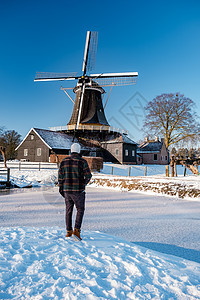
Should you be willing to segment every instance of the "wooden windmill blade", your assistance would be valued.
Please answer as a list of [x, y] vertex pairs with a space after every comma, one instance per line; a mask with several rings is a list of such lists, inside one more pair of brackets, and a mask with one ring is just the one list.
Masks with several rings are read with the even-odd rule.
[[71, 80], [75, 80], [81, 78], [77, 76], [76, 77], [77, 72], [69, 73], [60, 73], [44, 72], [37, 72], [35, 77], [34, 81], [54, 81]]
[[91, 74], [90, 77], [97, 84], [101, 86], [116, 86], [131, 85], [136, 83], [138, 75], [138, 72], [126, 72], [122, 73], [109, 73], [95, 74]]
[[84, 98], [85, 90], [86, 83], [88, 83], [88, 78], [91, 76], [87, 76], [86, 73], [88, 71], [92, 68], [94, 67], [96, 55], [97, 43], [98, 33], [96, 32], [87, 31], [85, 47], [83, 63], [83, 67], [82, 68], [83, 74], [81, 78], [78, 83], [80, 84], [81, 82], [81, 94], [80, 105], [79, 105], [77, 121], [76, 125], [76, 129], [79, 129], [79, 126], [81, 117], [83, 102]]
[[94, 69], [95, 65], [97, 48], [98, 36], [98, 32], [92, 31], [87, 31], [86, 41], [85, 45], [85, 49], [83, 62], [82, 73], [83, 71], [83, 76], [85, 76], [87, 71], [89, 72]]
[[87, 65], [89, 53], [90, 40], [91, 36], [91, 31], [87, 31], [86, 39], [85, 48], [84, 54], [83, 65], [82, 69], [83, 75], [84, 76], [86, 75], [87, 67]]
[[82, 72], [83, 72], [82, 80], [78, 82], [82, 83], [81, 84], [81, 93], [80, 104], [79, 104], [77, 120], [76, 125], [76, 129], [80, 128], [79, 127], [83, 102], [85, 90], [85, 78], [87, 69], [87, 65], [88, 61], [90, 47], [91, 35], [91, 31], [87, 31], [85, 47], [83, 62]]

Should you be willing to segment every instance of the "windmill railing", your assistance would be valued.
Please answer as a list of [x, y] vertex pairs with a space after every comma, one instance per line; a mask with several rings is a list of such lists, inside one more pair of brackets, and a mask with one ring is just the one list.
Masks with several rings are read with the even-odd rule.
[[[84, 130], [97, 131], [104, 132], [102, 131], [112, 132], [116, 132], [124, 134], [128, 134], [128, 130], [125, 130], [106, 125], [98, 126], [100, 125], [81, 125], [80, 123], [79, 128], [79, 130], [84, 131]], [[65, 126], [49, 127], [50, 130], [55, 131], [65, 131], [74, 130], [76, 129], [76, 125], [68, 125], [70, 126]]]

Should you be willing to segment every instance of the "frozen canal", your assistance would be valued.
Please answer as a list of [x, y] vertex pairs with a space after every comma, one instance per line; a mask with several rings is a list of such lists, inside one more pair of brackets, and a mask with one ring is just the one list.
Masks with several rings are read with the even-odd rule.
[[[112, 235], [120, 237], [139, 245], [162, 252], [179, 256], [200, 263], [200, 202], [196, 201], [189, 201], [168, 197], [150, 195], [132, 192], [122, 192], [100, 188], [88, 187], [87, 191], [86, 210], [83, 225], [83, 230], [100, 231]], [[0, 227], [23, 226], [32, 226], [36, 227], [51, 226], [65, 227], [64, 213], [65, 213], [64, 199], [58, 194], [58, 188], [54, 187], [43, 190], [39, 189], [31, 190], [20, 190], [16, 193], [5, 194], [0, 196]]]

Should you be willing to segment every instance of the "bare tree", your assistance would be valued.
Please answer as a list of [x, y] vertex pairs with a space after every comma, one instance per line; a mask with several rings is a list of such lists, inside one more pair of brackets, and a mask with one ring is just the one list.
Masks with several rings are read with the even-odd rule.
[[4, 166], [5, 168], [7, 167], [6, 162], [6, 158], [5, 147], [3, 146], [4, 144], [4, 139], [3, 139], [5, 127], [2, 127], [1, 125], [0, 130], [0, 156], [2, 156], [4, 162]]
[[2, 155], [4, 163], [4, 167], [7, 168], [6, 159], [5, 148], [2, 146], [0, 146], [0, 154]]
[[146, 116], [143, 127], [145, 132], [151, 132], [151, 134], [163, 136], [165, 140], [166, 147], [169, 148], [169, 146], [177, 143], [181, 141], [186, 139], [190, 139], [198, 137], [200, 132], [200, 126], [196, 112], [194, 110], [194, 102], [190, 99], [179, 93], [163, 94], [158, 96], [148, 103], [145, 109], [147, 113]]
[[14, 130], [5, 130], [5, 127], [0, 127], [0, 155], [2, 155], [4, 163], [4, 166], [7, 167], [6, 160], [9, 159], [15, 159], [17, 154], [15, 150], [21, 141], [21, 135], [19, 134]]
[[19, 134], [14, 130], [5, 130], [1, 136], [0, 142], [1, 140], [1, 145], [4, 149], [5, 148], [6, 159], [8, 160], [11, 159], [15, 159], [17, 154], [15, 150], [17, 146], [18, 146], [21, 141], [21, 135]]

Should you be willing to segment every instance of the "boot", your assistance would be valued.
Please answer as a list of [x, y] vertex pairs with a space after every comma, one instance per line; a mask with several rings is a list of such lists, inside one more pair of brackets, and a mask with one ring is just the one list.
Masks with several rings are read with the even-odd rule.
[[71, 237], [73, 233], [73, 230], [67, 230], [67, 234], [66, 237]]
[[79, 240], [83, 240], [82, 239], [80, 236], [81, 229], [74, 228], [73, 235], [73, 236], [75, 239], [81, 241]]

